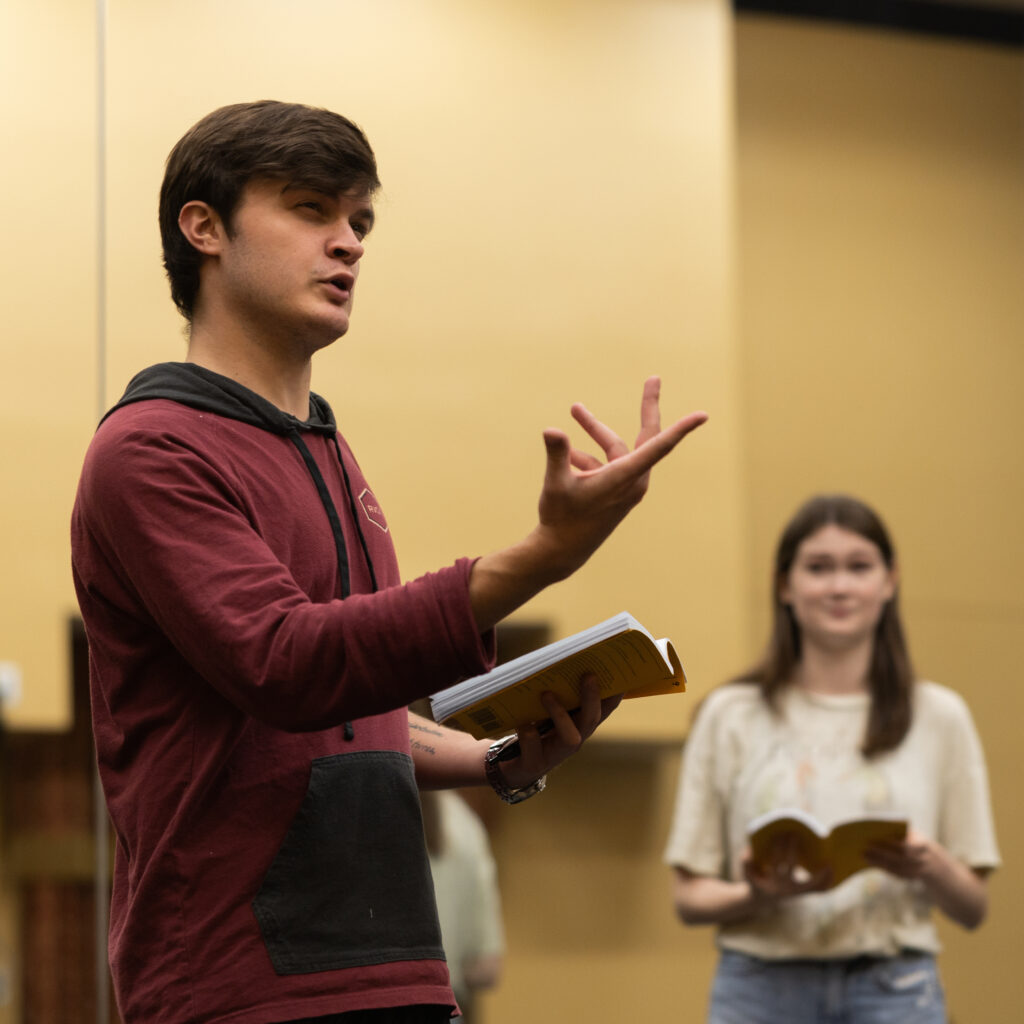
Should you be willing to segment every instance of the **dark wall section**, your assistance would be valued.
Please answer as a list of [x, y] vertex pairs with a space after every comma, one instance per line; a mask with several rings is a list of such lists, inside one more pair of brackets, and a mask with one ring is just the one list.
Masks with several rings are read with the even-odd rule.
[[1024, 11], [1003, 6], [926, 2], [915, 0], [734, 0], [733, 7], [738, 12], [769, 13], [811, 19], [818, 19], [884, 27], [895, 30], [976, 40], [1000, 45], [1024, 48]]

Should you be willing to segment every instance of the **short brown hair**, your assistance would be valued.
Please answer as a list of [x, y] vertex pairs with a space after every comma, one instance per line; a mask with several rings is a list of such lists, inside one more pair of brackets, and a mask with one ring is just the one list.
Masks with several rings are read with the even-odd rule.
[[267, 100], [223, 106], [200, 120], [182, 137], [170, 153], [160, 194], [159, 218], [164, 260], [174, 302], [181, 313], [191, 322], [199, 288], [201, 255], [182, 234], [177, 221], [182, 207], [190, 201], [205, 201], [219, 214], [230, 232], [232, 218], [246, 184], [257, 178], [295, 179], [332, 193], [357, 191], [372, 195], [380, 186], [375, 157], [363, 130], [346, 118], [323, 108]]

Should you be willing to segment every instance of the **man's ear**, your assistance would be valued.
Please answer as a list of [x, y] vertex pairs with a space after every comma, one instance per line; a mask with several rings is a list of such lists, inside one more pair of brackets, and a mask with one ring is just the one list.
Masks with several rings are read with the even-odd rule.
[[206, 202], [194, 200], [185, 204], [180, 211], [178, 219], [179, 228], [191, 245], [204, 255], [216, 255], [220, 253], [223, 243], [227, 236], [223, 221], [218, 213]]

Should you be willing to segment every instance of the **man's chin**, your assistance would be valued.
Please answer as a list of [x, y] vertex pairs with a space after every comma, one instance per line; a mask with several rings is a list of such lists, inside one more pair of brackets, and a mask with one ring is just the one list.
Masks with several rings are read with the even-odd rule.
[[350, 325], [348, 319], [335, 318], [331, 321], [320, 323], [320, 328], [317, 332], [318, 338], [316, 349], [328, 347], [340, 339], [348, 332]]

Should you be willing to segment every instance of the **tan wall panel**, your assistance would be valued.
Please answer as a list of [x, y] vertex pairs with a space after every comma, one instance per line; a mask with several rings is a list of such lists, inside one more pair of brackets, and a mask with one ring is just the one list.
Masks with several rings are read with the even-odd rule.
[[1018, 683], [1023, 631], [1020, 619], [991, 608], [945, 604], [923, 599], [908, 602], [907, 610], [915, 653], [921, 673], [949, 684], [967, 699], [982, 736], [990, 779], [997, 829], [1004, 865], [990, 880], [990, 919], [974, 934], [946, 923], [940, 932], [945, 949], [941, 962], [950, 997], [951, 1010], [957, 1021], [999, 1020], [1011, 998], [1020, 998], [1021, 982], [1011, 969], [1013, 945], [1024, 910], [1024, 875], [1021, 870], [1024, 842], [1019, 810], [1021, 762], [1018, 724], [1024, 715], [1024, 695]]
[[5, 329], [3, 345], [3, 402], [0, 406], [0, 463], [3, 473], [0, 519], [0, 661], [16, 663], [22, 675], [22, 698], [5, 711], [5, 721], [13, 728], [58, 729], [68, 724], [69, 618], [76, 606], [70, 576], [69, 519], [78, 467], [95, 419], [96, 311], [96, 54], [92, 4], [79, 0], [42, 4], [11, 0], [0, 7], [0, 101], [6, 141], [0, 177], [4, 197], [4, 245], [0, 254], [0, 276]]
[[1021, 912], [1024, 839], [1016, 807], [1021, 699], [1017, 682], [1024, 612], [1018, 581], [1024, 568], [1020, 523], [1024, 509], [1024, 459], [1021, 455], [1024, 297], [1024, 133], [1022, 127], [1024, 60], [1019, 50], [769, 18], [741, 17], [736, 28], [742, 394], [744, 411], [744, 459], [751, 508], [749, 601], [757, 636], [766, 629], [769, 564], [778, 530], [798, 502], [815, 490], [849, 490], [875, 504], [890, 523], [902, 558], [904, 604], [913, 654], [922, 673], [959, 690], [972, 707], [988, 756], [999, 836], [1006, 866], [994, 879], [992, 917], [976, 935], [945, 926], [944, 974], [956, 1020], [996, 1020], [1019, 1001], [1006, 959]]

